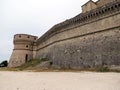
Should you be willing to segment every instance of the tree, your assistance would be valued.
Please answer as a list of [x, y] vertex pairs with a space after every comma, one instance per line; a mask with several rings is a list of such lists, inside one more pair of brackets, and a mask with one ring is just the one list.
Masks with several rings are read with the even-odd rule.
[[7, 67], [8, 65], [8, 61], [6, 59], [4, 62], [3, 60], [0, 64], [0, 67]]

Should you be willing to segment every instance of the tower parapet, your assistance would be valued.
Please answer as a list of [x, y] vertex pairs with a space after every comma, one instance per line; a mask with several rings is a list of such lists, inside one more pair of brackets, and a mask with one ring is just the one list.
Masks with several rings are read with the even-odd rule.
[[25, 63], [31, 59], [35, 58], [36, 50], [36, 42], [38, 38], [37, 36], [34, 36], [26, 34], [17, 34], [13, 36], [15, 37], [14, 38], [13, 43], [14, 43], [14, 47], [10, 60], [9, 67], [13, 67], [20, 66]]

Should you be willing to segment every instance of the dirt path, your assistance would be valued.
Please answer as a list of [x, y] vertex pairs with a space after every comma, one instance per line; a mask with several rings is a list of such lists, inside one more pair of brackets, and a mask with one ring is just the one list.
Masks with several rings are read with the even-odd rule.
[[102, 73], [84, 72], [75, 73], [73, 72], [1, 72], [0, 70], [0, 90], [120, 90], [120, 73]]

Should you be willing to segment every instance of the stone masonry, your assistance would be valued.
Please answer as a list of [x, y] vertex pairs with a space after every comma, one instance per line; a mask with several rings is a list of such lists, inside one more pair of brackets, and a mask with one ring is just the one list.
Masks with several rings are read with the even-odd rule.
[[9, 63], [9, 67], [14, 67], [19, 66], [26, 63], [28, 60], [36, 58], [37, 59], [44, 58], [48, 58], [53, 64], [52, 66], [55, 68], [70, 68], [74, 69], [85, 68], [92, 68], [104, 66], [120, 65], [120, 0], [99, 0], [96, 2], [94, 2], [91, 0], [82, 6], [82, 13], [70, 19], [60, 23], [54, 26], [49, 30], [42, 36], [39, 39], [35, 36], [23, 34], [18, 34], [14, 36], [14, 49]]
[[21, 66], [21, 65], [26, 63], [27, 61], [31, 59], [36, 58], [35, 55], [36, 57], [36, 42], [38, 38], [38, 37], [30, 35], [24, 34], [16, 34], [14, 37], [14, 42], [13, 42], [14, 44], [14, 48], [11, 56], [10, 61], [8, 66], [10, 67], [14, 67]]

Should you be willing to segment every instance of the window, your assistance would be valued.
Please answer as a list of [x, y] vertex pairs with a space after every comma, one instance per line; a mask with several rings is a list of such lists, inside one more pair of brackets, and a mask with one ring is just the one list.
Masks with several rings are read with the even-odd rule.
[[26, 49], [27, 48], [30, 46], [26, 45]]
[[110, 9], [111, 8], [108, 8], [108, 12]]
[[19, 35], [19, 38], [21, 38], [21, 35]]
[[28, 61], [28, 54], [26, 54], [25, 59], [26, 64]]
[[30, 36], [26, 37], [29, 38], [30, 38]]
[[120, 4], [118, 4], [118, 7], [120, 7]]
[[111, 9], [113, 10], [114, 8], [112, 5]]
[[115, 5], [115, 9], [116, 8], [119, 6]]

